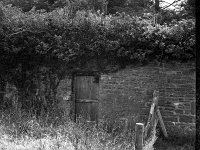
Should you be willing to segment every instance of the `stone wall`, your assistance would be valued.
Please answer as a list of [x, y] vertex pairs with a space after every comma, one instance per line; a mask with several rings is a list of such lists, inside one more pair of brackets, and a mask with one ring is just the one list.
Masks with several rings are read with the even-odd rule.
[[191, 63], [185, 64], [179, 64], [163, 64], [162, 68], [152, 64], [145, 66], [136, 66], [127, 68], [116, 73], [101, 76], [100, 89], [100, 116], [104, 116], [114, 118], [126, 118], [130, 121], [139, 122], [146, 122], [148, 117], [149, 112], [152, 99], [152, 94], [154, 90], [158, 90], [160, 94], [159, 99], [159, 104], [161, 113], [166, 126], [170, 131], [170, 127], [176, 126], [184, 129], [191, 130], [195, 127], [195, 112], [196, 100], [195, 98], [196, 88], [195, 65]]
[[[120, 119], [128, 121], [130, 125], [136, 122], [146, 122], [149, 114], [152, 98], [152, 94], [154, 90], [158, 90], [160, 94], [159, 99], [159, 104], [161, 113], [165, 124], [168, 130], [172, 127], [176, 126], [184, 129], [191, 130], [195, 127], [195, 112], [196, 100], [195, 96], [196, 90], [195, 64], [191, 63], [184, 64], [178, 63], [173, 64], [165, 64], [161, 67], [155, 64], [151, 64], [144, 66], [136, 66], [128, 67], [115, 73], [105, 74], [101, 75], [99, 84], [100, 88], [99, 95], [99, 120], [104, 118], [113, 120], [114, 119]], [[68, 84], [61, 84], [66, 88], [62, 87], [65, 91], [63, 95], [67, 95], [66, 90], [70, 90], [69, 86], [72, 82], [65, 82]]]

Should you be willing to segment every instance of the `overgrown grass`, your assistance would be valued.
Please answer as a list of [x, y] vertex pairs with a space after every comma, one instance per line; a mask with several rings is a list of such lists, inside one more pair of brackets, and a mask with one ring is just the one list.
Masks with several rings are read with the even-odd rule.
[[[37, 119], [34, 115], [23, 113], [10, 113], [2, 112], [0, 127], [0, 149], [3, 150], [65, 150], [134, 150], [135, 148], [134, 144], [135, 138], [134, 131], [129, 130], [120, 132], [118, 132], [115, 130], [108, 131], [108, 126], [105, 126], [106, 122], [102, 122], [97, 125], [91, 124], [81, 121], [75, 124], [66, 117], [60, 118], [56, 117], [53, 119], [49, 120], [49, 118], [41, 118]], [[157, 137], [153, 136], [151, 141], [147, 142], [145, 145], [145, 150], [153, 150], [153, 145]]]
[[[162, 136], [164, 135], [160, 135], [158, 139], [154, 145], [155, 149], [156, 150], [195, 150], [196, 130], [183, 130], [183, 128], [178, 127], [174, 126], [174, 127], [170, 129], [172, 130], [168, 130], [169, 134], [169, 137], [167, 139]], [[186, 127], [185, 129], [187, 129]]]

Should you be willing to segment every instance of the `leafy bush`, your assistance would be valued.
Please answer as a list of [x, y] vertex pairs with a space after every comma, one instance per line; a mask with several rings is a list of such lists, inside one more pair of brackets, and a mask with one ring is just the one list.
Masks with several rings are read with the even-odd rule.
[[94, 13], [90, 11], [81, 10], [74, 12], [68, 7], [59, 8], [49, 12], [42, 10], [38, 10], [32, 9], [28, 12], [24, 12], [20, 9], [9, 5], [3, 5], [1, 2], [0, 7], [2, 11], [1, 20], [0, 40], [1, 54], [0, 58], [2, 75], [5, 80], [14, 84], [20, 92], [24, 92], [25, 84], [27, 80], [38, 78], [36, 74], [41, 72], [42, 68], [46, 67], [48, 71], [45, 72], [52, 82], [51, 86], [52, 90], [49, 92], [56, 94], [56, 87], [59, 80], [63, 77], [66, 72], [82, 66], [91, 60], [96, 58], [99, 71], [104, 71], [106, 67], [114, 62], [118, 64], [126, 65], [132, 63], [144, 63], [153, 60], [164, 61], [177, 60], [186, 61], [195, 59], [195, 22], [193, 19], [177, 21], [175, 20], [169, 24], [157, 25], [153, 24], [153, 14], [144, 14], [142, 17], [132, 16], [122, 13], [111, 15], [104, 15], [100, 13]]
[[[174, 21], [170, 24], [155, 26], [152, 22], [152, 18], [148, 19], [144, 19], [140, 17], [131, 16], [124, 14], [104, 16], [100, 14], [96, 14], [84, 11], [77, 11], [75, 15], [72, 15], [67, 7], [55, 10], [51, 12], [32, 11], [25, 13], [16, 8], [9, 6], [2, 7], [5, 15], [2, 24], [6, 29], [2, 32], [6, 34], [5, 39], [7, 43], [11, 44], [13, 48], [7, 46], [6, 48], [13, 52], [25, 51], [19, 41], [28, 35], [29, 38], [24, 41], [23, 46], [26, 40], [27, 47], [31, 47], [37, 52], [41, 54], [47, 54], [47, 52], [55, 56], [60, 59], [70, 61], [81, 56], [88, 56], [113, 54], [117, 57], [121, 57], [126, 56], [131, 59], [141, 60], [144, 55], [150, 53], [158, 55], [156, 56], [162, 55], [166, 56], [170, 53], [175, 55], [174, 57], [181, 59], [188, 58], [186, 59], [194, 58], [195, 32], [195, 23], [193, 19], [188, 20]], [[48, 50], [53, 47], [53, 51]], [[162, 49], [166, 49], [163, 52]], [[12, 42], [7, 40], [12, 40]]]

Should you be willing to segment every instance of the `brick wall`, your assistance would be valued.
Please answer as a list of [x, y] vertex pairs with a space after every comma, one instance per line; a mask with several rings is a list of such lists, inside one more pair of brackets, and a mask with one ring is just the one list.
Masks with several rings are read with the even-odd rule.
[[195, 65], [191, 63], [185, 64], [179, 64], [164, 64], [161, 68], [154, 64], [150, 64], [146, 66], [141, 66], [129, 67], [116, 73], [101, 76], [100, 85], [100, 116], [104, 116], [107, 118], [127, 118], [130, 123], [134, 119], [134, 122], [146, 122], [148, 117], [149, 112], [152, 98], [152, 94], [154, 90], [158, 90], [160, 92], [159, 103], [161, 113], [163, 117], [164, 123], [169, 131], [172, 126], [180, 127], [184, 129], [190, 130], [194, 129], [195, 125], [195, 108], [196, 104], [195, 97], [195, 87], [196, 82], [195, 73]]
[[[168, 131], [170, 128], [175, 126], [184, 129], [190, 130], [194, 129], [195, 125], [195, 111], [196, 101], [195, 97], [196, 89], [195, 64], [191, 63], [185, 64], [177, 64], [165, 64], [161, 67], [157, 67], [159, 65], [151, 64], [144, 66], [138, 66], [128, 67], [115, 73], [105, 74], [101, 75], [99, 84], [100, 88], [99, 95], [100, 96], [99, 103], [99, 113], [100, 119], [104, 118], [113, 120], [118, 118], [124, 120], [128, 121], [130, 125], [136, 122], [146, 122], [149, 114], [152, 98], [152, 94], [154, 90], [158, 90], [160, 92], [159, 101], [160, 110], [163, 117], [164, 122]], [[63, 81], [62, 85], [59, 89], [61, 94], [63, 98], [69, 94], [70, 86], [71, 82], [67, 80]], [[70, 103], [70, 101], [66, 101], [66, 103]], [[66, 92], [62, 92], [63, 89]]]

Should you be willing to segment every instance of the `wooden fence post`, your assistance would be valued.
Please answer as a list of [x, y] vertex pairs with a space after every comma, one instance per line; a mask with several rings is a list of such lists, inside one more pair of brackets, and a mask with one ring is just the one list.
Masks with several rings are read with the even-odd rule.
[[135, 150], [142, 150], [143, 148], [143, 141], [144, 137], [143, 139], [144, 129], [144, 124], [142, 123], [136, 123], [135, 130]]
[[150, 112], [149, 114], [147, 123], [145, 127], [145, 129], [144, 133], [145, 131], [144, 135], [145, 139], [147, 137], [148, 131], [151, 125], [152, 126], [154, 124], [155, 114], [155, 107], [156, 109], [158, 104], [159, 92], [158, 91], [154, 91], [153, 96], [153, 100], [151, 105]]
[[158, 117], [162, 130], [165, 137], [167, 138], [168, 136], [164, 123], [160, 112], [159, 107], [156, 109]]
[[160, 112], [158, 104], [159, 96], [159, 91], [154, 91], [153, 95], [153, 99], [150, 110], [150, 114], [149, 114], [147, 123], [145, 127], [144, 136], [145, 140], [147, 137], [147, 135], [150, 127], [151, 127], [151, 131], [157, 130], [156, 129], [156, 127], [159, 120], [162, 130], [163, 133], [166, 138], [168, 137], [168, 134], [167, 134], [165, 126]]

